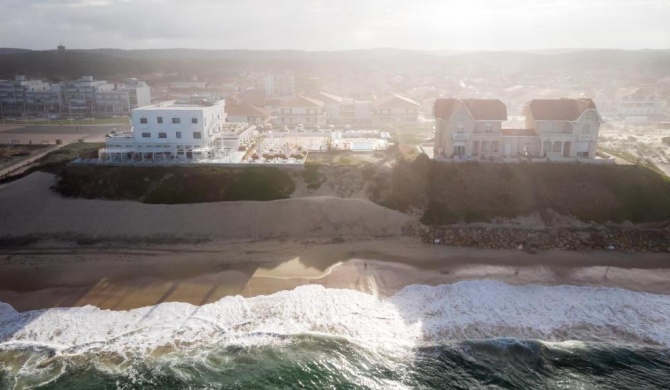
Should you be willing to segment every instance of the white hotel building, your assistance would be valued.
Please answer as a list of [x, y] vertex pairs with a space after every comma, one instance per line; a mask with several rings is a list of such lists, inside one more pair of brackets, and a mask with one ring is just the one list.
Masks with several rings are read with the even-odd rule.
[[255, 127], [244, 124], [236, 124], [226, 123], [225, 104], [223, 100], [214, 103], [200, 102], [178, 103], [174, 101], [161, 103], [132, 110], [132, 131], [128, 133], [112, 133], [107, 136], [105, 148], [99, 151], [99, 162], [189, 162], [207, 160], [213, 162], [234, 162], [228, 161], [240, 147], [250, 142], [255, 134]]

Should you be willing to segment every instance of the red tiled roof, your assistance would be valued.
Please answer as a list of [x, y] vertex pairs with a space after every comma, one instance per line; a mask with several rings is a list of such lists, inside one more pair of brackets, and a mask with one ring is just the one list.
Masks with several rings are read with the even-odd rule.
[[435, 118], [440, 118], [445, 120], [450, 119], [461, 106], [462, 103], [459, 100], [451, 98], [441, 98], [435, 100], [433, 110]]
[[534, 129], [503, 129], [501, 130], [502, 136], [526, 136], [528, 137], [537, 135]]
[[497, 99], [467, 99], [462, 101], [466, 106], [475, 120], [485, 120], [502, 121], [507, 120], [507, 114], [506, 105]]
[[258, 91], [244, 91], [234, 96], [229, 99], [238, 103], [239, 104], [247, 104], [257, 106], [264, 106], [266, 103], [266, 98], [264, 92]]
[[342, 103], [343, 99], [342, 97], [332, 94], [324, 92], [320, 92], [310, 96], [310, 98], [318, 100], [325, 103]]
[[311, 98], [303, 96], [298, 96], [281, 103], [280, 107], [323, 107], [324, 103], [321, 101]]
[[465, 106], [475, 120], [481, 120], [502, 121], [507, 120], [507, 113], [505, 104], [496, 99], [468, 99], [462, 100], [451, 98], [442, 98], [436, 100], [434, 106], [434, 113], [436, 118], [449, 119], [457, 112], [460, 107]]
[[590, 99], [572, 99], [562, 98], [560, 99], [535, 99], [530, 101], [524, 109], [525, 115], [531, 114], [535, 120], [556, 121], [573, 121], [577, 119], [588, 109], [596, 109], [595, 103]]
[[256, 116], [269, 117], [271, 112], [261, 107], [245, 104], [225, 104], [225, 110], [226, 114], [230, 116]]
[[378, 107], [389, 108], [417, 107], [419, 104], [411, 99], [398, 95], [392, 95], [378, 99], [374, 102], [374, 106]]

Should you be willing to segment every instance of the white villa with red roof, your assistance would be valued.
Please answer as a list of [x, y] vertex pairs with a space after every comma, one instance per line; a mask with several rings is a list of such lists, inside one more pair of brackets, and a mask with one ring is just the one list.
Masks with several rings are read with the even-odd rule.
[[499, 160], [525, 158], [534, 158], [558, 161], [568, 161], [595, 158], [597, 140], [601, 118], [592, 99], [534, 99], [524, 106], [525, 128], [519, 129], [507, 129], [502, 127], [502, 123], [507, 120], [507, 108], [500, 100], [484, 99], [463, 99], [446, 98], [436, 100], [434, 110], [436, 121], [436, 133], [434, 150], [436, 158], [449, 160], [480, 159], [490, 159]]

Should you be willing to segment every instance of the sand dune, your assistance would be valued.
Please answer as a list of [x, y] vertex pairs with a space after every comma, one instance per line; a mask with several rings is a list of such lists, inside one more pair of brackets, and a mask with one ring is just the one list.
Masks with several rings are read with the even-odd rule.
[[227, 202], [181, 205], [150, 205], [128, 201], [91, 200], [63, 198], [49, 189], [54, 180], [54, 175], [37, 172], [0, 188], [0, 235], [54, 234], [67, 233], [101, 236], [141, 236], [152, 235], [207, 236], [214, 238], [293, 237], [312, 237], [362, 235], [372, 236], [399, 235], [403, 225], [412, 220], [409, 216], [380, 206], [363, 199], [344, 199], [333, 197], [320, 197], [298, 198], [267, 202]]

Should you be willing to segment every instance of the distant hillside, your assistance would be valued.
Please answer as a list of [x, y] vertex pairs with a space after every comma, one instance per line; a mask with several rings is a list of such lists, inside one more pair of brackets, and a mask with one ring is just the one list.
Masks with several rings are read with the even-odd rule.
[[670, 50], [642, 50], [638, 51], [608, 50], [561, 51], [553, 54], [542, 54], [535, 52], [490, 52], [466, 53], [443, 51], [429, 52], [381, 48], [378, 49], [323, 52], [313, 52], [286, 50], [270, 51], [240, 50], [157, 49], [153, 50], [121, 50], [117, 49], [71, 50], [61, 53], [55, 51], [32, 51], [20, 49], [0, 49], [0, 77], [5, 78], [20, 74], [54, 80], [90, 75], [102, 78], [110, 78], [140, 75], [155, 72], [169, 72], [188, 75], [197, 75], [206, 78], [211, 75], [234, 70], [249, 69], [260, 71], [290, 70], [297, 73], [326, 75], [330, 73], [353, 72], [363, 75], [371, 74], [380, 70], [464, 74], [478, 74], [483, 77], [505, 74], [526, 73], [530, 75], [557, 72], [567, 73], [613, 71], [633, 71], [647, 75], [667, 75], [670, 70]]
[[5, 55], [11, 55], [25, 53], [32, 51], [27, 49], [13, 48], [0, 48], [0, 56]]

